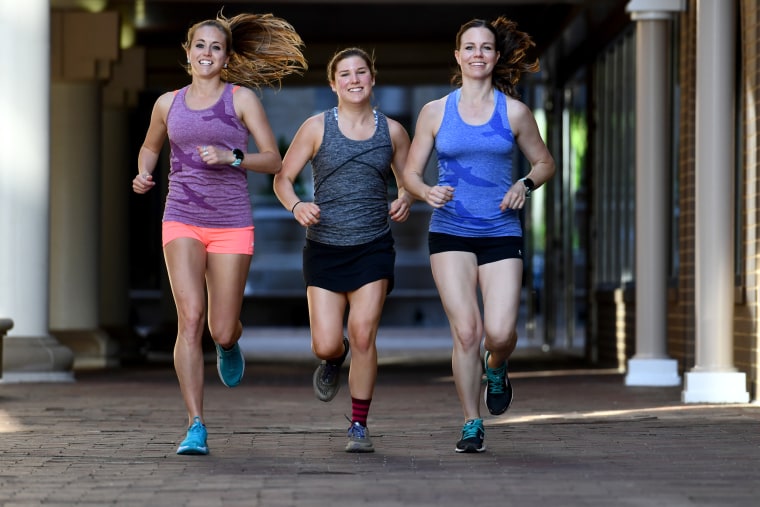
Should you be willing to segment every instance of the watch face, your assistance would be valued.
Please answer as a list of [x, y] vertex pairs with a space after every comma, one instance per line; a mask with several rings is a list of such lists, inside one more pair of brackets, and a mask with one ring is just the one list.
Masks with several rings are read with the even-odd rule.
[[242, 161], [244, 158], [244, 153], [239, 149], [234, 149], [233, 152], [234, 155], [237, 160]]

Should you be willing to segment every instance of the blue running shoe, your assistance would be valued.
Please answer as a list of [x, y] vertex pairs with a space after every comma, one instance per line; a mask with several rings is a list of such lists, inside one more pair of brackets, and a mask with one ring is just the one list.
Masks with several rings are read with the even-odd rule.
[[338, 393], [340, 386], [340, 374], [341, 368], [349, 352], [349, 340], [343, 336], [344, 353], [338, 360], [322, 361], [313, 374], [313, 386], [314, 392], [317, 398], [322, 401], [327, 402], [331, 401]]
[[345, 448], [346, 452], [357, 453], [367, 453], [374, 452], [374, 447], [369, 435], [369, 432], [366, 426], [364, 426], [359, 422], [357, 421], [352, 423], [348, 430], [348, 436], [349, 440]]
[[463, 426], [461, 439], [457, 443], [455, 449], [456, 453], [478, 453], [483, 452], [487, 449], [484, 444], [484, 429], [482, 419], [473, 419], [467, 421]]
[[493, 415], [498, 415], [502, 414], [508, 409], [511, 404], [513, 396], [513, 392], [511, 384], [509, 381], [506, 360], [499, 368], [492, 368], [488, 367], [488, 359], [491, 353], [486, 351], [484, 362], [484, 368], [486, 376], [486, 386], [484, 394], [485, 403], [489, 411]]
[[207, 445], [207, 431], [204, 424], [201, 421], [200, 417], [196, 416], [187, 431], [186, 438], [182, 441], [177, 450], [177, 454], [184, 455], [206, 455], [209, 451]]
[[231, 349], [225, 350], [218, 344], [216, 344], [217, 354], [217, 368], [219, 376], [223, 384], [228, 387], [235, 387], [241, 382], [245, 367], [245, 360], [242, 351], [237, 342]]

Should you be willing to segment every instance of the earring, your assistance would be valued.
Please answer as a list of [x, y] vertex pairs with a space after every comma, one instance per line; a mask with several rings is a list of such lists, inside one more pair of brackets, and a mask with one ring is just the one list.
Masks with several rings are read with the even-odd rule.
[[224, 69], [227, 69], [228, 68], [228, 64], [226, 62], [223, 66]]
[[190, 64], [190, 62], [189, 58], [188, 58], [186, 63], [189, 64]]

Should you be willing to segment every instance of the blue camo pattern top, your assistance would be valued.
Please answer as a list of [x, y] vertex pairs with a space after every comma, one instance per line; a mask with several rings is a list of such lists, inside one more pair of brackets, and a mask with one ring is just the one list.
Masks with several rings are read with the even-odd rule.
[[453, 199], [432, 213], [429, 231], [465, 237], [489, 237], [522, 236], [522, 229], [518, 212], [514, 210], [500, 211], [499, 205], [512, 184], [512, 170], [515, 145], [514, 137], [508, 121], [506, 95], [495, 89], [495, 109], [489, 121], [481, 125], [471, 125], [464, 122], [458, 111], [460, 88], [448, 94], [441, 125], [435, 139], [435, 148], [438, 160], [438, 185], [455, 188]]

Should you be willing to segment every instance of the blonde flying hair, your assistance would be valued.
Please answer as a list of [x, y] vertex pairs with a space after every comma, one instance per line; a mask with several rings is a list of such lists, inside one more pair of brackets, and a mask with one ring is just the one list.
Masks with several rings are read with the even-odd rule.
[[[538, 72], [540, 68], [538, 59], [531, 61], [526, 61], [528, 50], [536, 45], [526, 32], [518, 31], [516, 23], [501, 15], [495, 20], [490, 22], [480, 19], [474, 19], [462, 25], [459, 30], [456, 37], [456, 49], [460, 48], [461, 38], [466, 31], [472, 28], [487, 28], [494, 34], [496, 50], [501, 54], [493, 70], [492, 79], [493, 85], [502, 92], [514, 98], [520, 97], [516, 87], [523, 72]], [[451, 83], [458, 88], [462, 85], [462, 77], [461, 68], [457, 67], [455, 73], [452, 77]]]
[[[255, 14], [243, 13], [227, 19], [220, 11], [216, 18], [198, 22], [188, 29], [186, 40], [181, 46], [187, 51], [197, 30], [204, 26], [211, 26], [219, 29], [225, 36], [227, 54], [229, 58], [227, 68], [222, 71], [222, 80], [256, 89], [266, 86], [280, 88], [282, 78], [294, 73], [302, 74], [309, 68], [303, 53], [304, 43], [291, 24], [270, 14]], [[186, 70], [191, 73], [189, 65]]]

